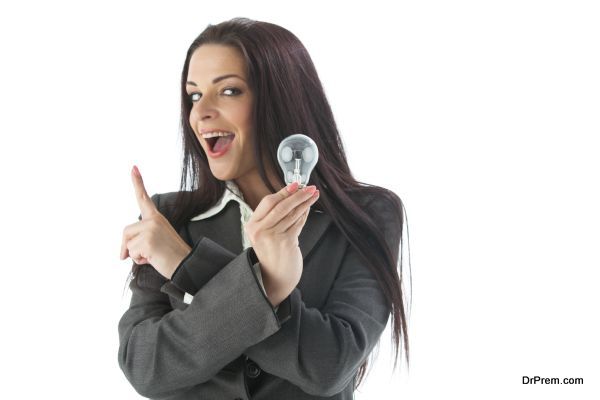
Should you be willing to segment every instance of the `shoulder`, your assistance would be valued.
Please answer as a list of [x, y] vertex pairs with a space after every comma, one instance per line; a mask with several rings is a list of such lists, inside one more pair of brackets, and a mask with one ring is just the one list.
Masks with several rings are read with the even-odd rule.
[[383, 187], [373, 186], [361, 188], [358, 192], [351, 196], [355, 198], [357, 203], [390, 243], [391, 248], [396, 248], [402, 234], [404, 221], [404, 216], [403, 212], [404, 208], [402, 201], [398, 195], [392, 191]]
[[177, 197], [181, 192], [175, 191], [171, 191], [173, 192], [156, 193], [151, 196], [151, 199], [161, 213], [165, 211], [173, 209], [175, 205]]
[[[150, 196], [151, 199], [160, 213], [166, 218], [167, 218], [172, 225], [175, 226], [175, 215], [177, 214], [176, 210], [177, 206], [176, 202], [179, 201], [178, 196], [181, 192], [165, 192], [163, 193], [155, 193]], [[141, 220], [141, 213], [138, 218]]]
[[348, 194], [363, 210], [376, 220], [384, 222], [392, 220], [393, 221], [401, 221], [403, 205], [402, 201], [398, 195], [389, 189], [377, 186], [369, 186]]

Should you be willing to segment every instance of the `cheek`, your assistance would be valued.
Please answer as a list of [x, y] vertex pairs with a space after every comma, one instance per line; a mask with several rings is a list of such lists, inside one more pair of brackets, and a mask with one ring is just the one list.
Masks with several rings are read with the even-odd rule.
[[[253, 154], [254, 141], [250, 131], [246, 130], [242, 136], [241, 139], [241, 145], [245, 150], [249, 154]], [[249, 126], [247, 129], [251, 129]]]
[[238, 104], [236, 104], [235, 108], [231, 109], [231, 114], [229, 115], [232, 120], [236, 119], [236, 123], [246, 131], [251, 130], [252, 114], [252, 104], [247, 102], [241, 102]]
[[189, 118], [188, 121], [191, 127], [195, 130], [194, 128], [195, 126], [195, 119], [193, 115], [193, 112], [190, 112]]
[[199, 135], [197, 131], [196, 130], [196, 118], [194, 118], [191, 114], [189, 118], [188, 117], [188, 122], [194, 134], [198, 141], [200, 141]]

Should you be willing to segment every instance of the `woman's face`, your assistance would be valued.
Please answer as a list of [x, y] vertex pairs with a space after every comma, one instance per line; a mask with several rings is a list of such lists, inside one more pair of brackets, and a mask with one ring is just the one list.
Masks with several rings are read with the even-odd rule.
[[[207, 156], [212, 174], [219, 180], [231, 180], [246, 176], [250, 173], [256, 171], [256, 164], [253, 151], [252, 113], [253, 95], [248, 88], [244, 60], [235, 48], [213, 44], [204, 44], [195, 50], [190, 60], [186, 88], [188, 97], [192, 103], [192, 109], [189, 116], [189, 122]], [[234, 136], [210, 139], [205, 134], [216, 131], [226, 132]], [[233, 74], [238, 76], [221, 78]]]

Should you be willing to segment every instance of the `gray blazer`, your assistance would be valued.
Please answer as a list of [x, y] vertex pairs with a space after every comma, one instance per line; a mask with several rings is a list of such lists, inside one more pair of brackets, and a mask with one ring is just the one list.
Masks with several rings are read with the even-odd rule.
[[[266, 297], [252, 269], [257, 260], [252, 248], [243, 250], [242, 244], [239, 206], [231, 201], [219, 214], [204, 220], [190, 222], [179, 233], [193, 249], [169, 281], [147, 264], [141, 266], [136, 279], [131, 282], [132, 297], [129, 309], [123, 315], [118, 324], [119, 339], [118, 362], [127, 379], [140, 395], [154, 399], [269, 399], [302, 400], [326, 398], [344, 400], [353, 399], [356, 371], [370, 353], [384, 330], [391, 311], [374, 276], [326, 213], [311, 210], [299, 238], [299, 244], [304, 261], [303, 273], [298, 285], [276, 311]], [[401, 222], [383, 200], [375, 199], [362, 203], [382, 228], [392, 252], [397, 255], [399, 250]], [[174, 202], [176, 192], [151, 196], [160, 211]], [[195, 296], [189, 305], [182, 300], [184, 291]]]

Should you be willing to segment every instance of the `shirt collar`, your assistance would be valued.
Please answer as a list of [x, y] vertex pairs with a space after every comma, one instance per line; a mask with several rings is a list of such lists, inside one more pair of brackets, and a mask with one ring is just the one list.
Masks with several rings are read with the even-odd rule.
[[205, 219], [217, 214], [224, 209], [227, 204], [232, 200], [238, 202], [240, 205], [240, 209], [245, 208], [251, 216], [252, 211], [249, 205], [245, 201], [242, 193], [239, 188], [234, 181], [230, 180], [226, 180], [226, 188], [220, 200], [211, 208], [192, 218], [191, 217], [191, 221], [195, 221]]

